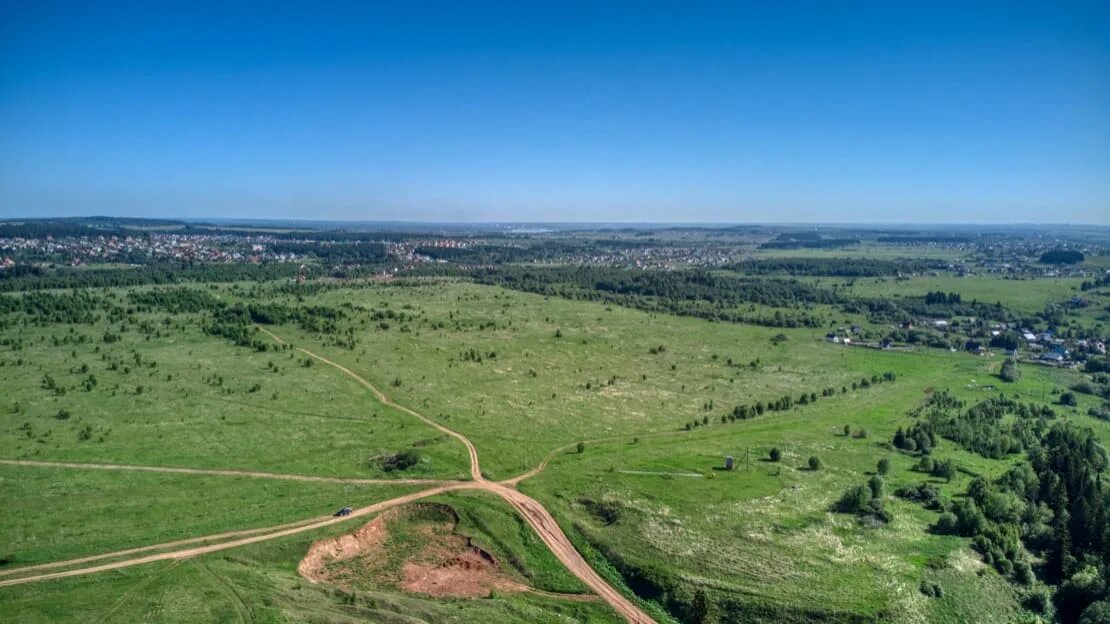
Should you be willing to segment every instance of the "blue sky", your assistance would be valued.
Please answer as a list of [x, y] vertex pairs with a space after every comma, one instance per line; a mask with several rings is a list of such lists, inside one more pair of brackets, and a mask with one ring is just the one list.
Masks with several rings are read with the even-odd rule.
[[1110, 2], [972, 2], [548, 3], [413, 2], [393, 3], [27, 2], [0, 0], [0, 217], [86, 215], [484, 221], [917, 222], [1110, 222]]

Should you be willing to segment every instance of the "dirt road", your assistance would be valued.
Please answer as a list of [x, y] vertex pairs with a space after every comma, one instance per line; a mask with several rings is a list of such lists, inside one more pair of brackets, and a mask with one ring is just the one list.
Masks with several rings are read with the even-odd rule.
[[[5, 580], [0, 580], [0, 587], [114, 570], [161, 561], [182, 559], [293, 535], [322, 528], [356, 518], [376, 513], [386, 509], [450, 491], [474, 486], [474, 484], [461, 482], [460, 483], [440, 486], [398, 497], [353, 510], [351, 514], [343, 517], [327, 517], [266, 533], [203, 546], [166, 552], [89, 567]], [[86, 558], [44, 565], [60, 567], [95, 558]], [[154, 545], [130, 551], [119, 551], [122, 553], [157, 549], [165, 545]], [[104, 555], [97, 555], [96, 559], [111, 557], [111, 553]], [[31, 567], [8, 571], [21, 572], [31, 569]], [[201, 540], [207, 538], [195, 538]]]
[[132, 471], [181, 474], [259, 478], [268, 479], [362, 485], [436, 485], [450, 482], [450, 480], [399, 479], [375, 479], [332, 477], [226, 469], [208, 469], [181, 467], [172, 467], [117, 464], [81, 463], [26, 460], [0, 459], [0, 464], [24, 466], [62, 468]]
[[[459, 440], [467, 449], [469, 456], [471, 477], [476, 481], [483, 480], [476, 448], [465, 436], [405, 406], [393, 402], [384, 392], [356, 373], [344, 366], [303, 348], [296, 348], [302, 353], [339, 370], [355, 380], [361, 385], [371, 391], [382, 404], [397, 409], [418, 419], [436, 429]], [[259, 330], [280, 344], [288, 344], [286, 341], [267, 329], [257, 326]]]
[[[591, 568], [546, 509], [539, 502], [510, 487], [521, 480], [539, 472], [560, 449], [548, 455], [539, 467], [514, 479], [507, 485], [486, 481], [481, 473], [476, 447], [463, 435], [407, 407], [395, 403], [371, 383], [348, 368], [303, 348], [297, 348], [300, 352], [340, 370], [374, 393], [380, 402], [400, 410], [461, 441], [469, 451], [473, 488], [488, 491], [502, 497], [514, 507], [534, 529], [548, 547], [565, 566], [628, 621], [638, 624], [645, 624], [655, 622], [650, 617], [611, 586]], [[280, 337], [260, 326], [261, 331], [280, 343], [287, 344]]]
[[486, 482], [486, 487], [482, 488], [499, 495], [513, 506], [533, 528], [547, 546], [566, 567], [628, 621], [637, 624], [655, 623], [652, 619], [638, 607], [626, 598], [593, 570], [562, 531], [555, 520], [542, 504], [528, 496], [512, 488], [498, 483]]
[[[487, 491], [506, 500], [536, 532], [551, 551], [568, 569], [626, 620], [635, 624], [653, 624], [654, 620], [614, 588], [591, 568], [543, 505], [513, 488], [519, 481], [538, 473], [561, 448], [549, 454], [537, 468], [503, 483], [487, 481], [481, 473], [477, 450], [467, 437], [409, 408], [395, 403], [371, 383], [348, 368], [303, 348], [297, 349], [304, 354], [341, 371], [372, 392], [380, 402], [410, 415], [463, 443], [469, 452], [472, 482], [448, 483], [360, 508], [345, 517], [331, 517], [265, 529], [238, 532], [247, 536], [208, 545], [160, 553], [93, 566], [0, 581], [0, 587], [100, 572], [160, 561], [177, 560], [311, 531], [428, 497], [454, 490], [471, 489]], [[4, 571], [4, 575], [51, 568], [66, 567], [87, 562], [220, 538], [212, 536], [144, 547], [89, 557]], [[284, 475], [277, 477], [271, 473], [253, 473], [241, 471], [216, 471], [217, 474], [236, 473], [240, 476], [259, 476], [263, 478], [294, 478], [302, 475]], [[212, 472], [198, 469], [156, 469], [152, 467], [140, 467], [159, 471], [203, 474]], [[60, 466], [102, 468], [113, 465], [95, 464], [60, 464]], [[259, 330], [281, 344], [287, 344], [282, 338], [260, 326]], [[59, 465], [48, 462], [35, 462], [27, 465]], [[304, 477], [303, 481], [329, 478]], [[1, 463], [21, 463], [16, 460], [8, 460]], [[234, 536], [238, 533], [226, 533], [223, 537]], [[114, 465], [111, 469], [128, 469]]]

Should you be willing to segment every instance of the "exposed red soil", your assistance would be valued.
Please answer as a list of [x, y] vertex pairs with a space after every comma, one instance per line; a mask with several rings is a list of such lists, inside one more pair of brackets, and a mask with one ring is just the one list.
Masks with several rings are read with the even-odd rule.
[[418, 563], [411, 561], [405, 563], [402, 569], [403, 580], [398, 586], [408, 592], [425, 594], [435, 597], [488, 597], [493, 590], [509, 593], [527, 591], [527, 586], [512, 579], [502, 572], [497, 563], [487, 552], [472, 546], [467, 546], [463, 537], [461, 543], [437, 545], [447, 546], [441, 554], [445, 554], [451, 546], [464, 548], [450, 557], [436, 561]]
[[298, 573], [312, 582], [330, 581], [332, 576], [324, 569], [330, 564], [345, 561], [375, 550], [384, 542], [388, 534], [386, 523], [397, 514], [397, 510], [390, 510], [380, 515], [372, 521], [353, 531], [336, 537], [314, 542], [298, 566]]
[[[491, 554], [471, 544], [469, 538], [454, 531], [457, 521], [451, 508], [431, 504], [415, 504], [391, 510], [352, 532], [314, 543], [298, 566], [298, 573], [313, 582], [327, 582], [347, 588], [361, 577], [395, 583], [401, 590], [438, 597], [488, 597], [493, 590], [509, 593], [527, 591], [528, 586], [515, 580], [505, 573]], [[391, 560], [388, 541], [391, 523], [414, 520], [417, 515], [437, 512], [443, 515], [443, 520], [422, 519], [417, 530], [423, 544], [420, 551], [404, 562], [399, 573], [385, 569], [384, 562]], [[336, 565], [345, 562], [349, 565]]]

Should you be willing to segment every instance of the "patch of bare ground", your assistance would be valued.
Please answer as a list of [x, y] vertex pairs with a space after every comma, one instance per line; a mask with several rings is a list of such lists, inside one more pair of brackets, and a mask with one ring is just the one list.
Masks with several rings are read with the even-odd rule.
[[430, 503], [418, 503], [391, 510], [349, 533], [315, 542], [298, 566], [298, 572], [311, 582], [325, 582], [345, 588], [377, 586], [394, 586], [404, 591], [438, 597], [488, 597], [494, 590], [506, 593], [529, 591], [529, 587], [507, 574], [491, 554], [472, 544], [470, 538], [456, 532], [458, 520], [453, 509], [445, 505]]
[[383, 513], [370, 522], [351, 532], [335, 537], [314, 542], [298, 566], [298, 574], [313, 582], [330, 581], [330, 575], [327, 569], [330, 565], [352, 559], [377, 549], [387, 537], [386, 523], [401, 510], [393, 509]]

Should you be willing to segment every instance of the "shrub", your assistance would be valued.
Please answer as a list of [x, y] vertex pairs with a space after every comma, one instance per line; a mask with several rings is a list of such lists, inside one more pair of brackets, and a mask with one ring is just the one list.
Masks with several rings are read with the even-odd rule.
[[578, 454], [584, 453], [584, 451], [586, 447], [584, 442], [580, 441], [581, 442], [578, 442], [576, 446], [576, 450]]
[[916, 466], [916, 470], [927, 473], [933, 473], [935, 466], [934, 460], [930, 457], [926, 456], [921, 459]]
[[579, 503], [596, 518], [608, 526], [614, 524], [621, 518], [621, 508], [616, 502], [596, 501], [586, 498], [580, 498]]
[[919, 587], [921, 593], [929, 597], [936, 597], [938, 598], [943, 597], [943, 588], [938, 583], [922, 580]]
[[870, 493], [867, 487], [860, 485], [847, 489], [834, 506], [834, 510], [844, 513], [857, 513], [866, 506], [870, 499]]
[[1033, 583], [1034, 577], [1033, 571], [1029, 562], [1024, 560], [1016, 563], [1014, 570], [1014, 579], [1020, 583], [1026, 585]]
[[942, 534], [954, 534], [957, 530], [957, 517], [951, 512], [944, 512], [939, 517], [933, 528], [935, 532]]
[[876, 472], [880, 475], [885, 475], [889, 473], [890, 467], [890, 463], [889, 459], [883, 458], [878, 461], [877, 466]]
[[939, 491], [936, 487], [928, 483], [922, 483], [916, 486], [905, 486], [897, 489], [894, 493], [898, 497], [919, 503], [926, 508], [936, 510], [943, 510], [944, 506], [944, 502]]
[[771, 461], [776, 462], [781, 460], [782, 455], [781, 450], [776, 447], [771, 449], [769, 455]]
[[1029, 589], [1022, 598], [1022, 603], [1025, 608], [1034, 613], [1044, 614], [1048, 614], [1051, 609], [1052, 602], [1050, 593], [1047, 587], [1040, 585]]
[[876, 475], [871, 477], [868, 482], [872, 498], [882, 498], [884, 494], [884, 481], [881, 477]]
[[407, 469], [419, 463], [421, 459], [419, 453], [414, 450], [407, 449], [398, 453], [386, 456], [380, 459], [379, 463], [382, 469], [387, 472], [402, 471]]
[[815, 471], [819, 470], [822, 466], [820, 459], [815, 456], [811, 456], [808, 461], [808, 466], [810, 470]]

